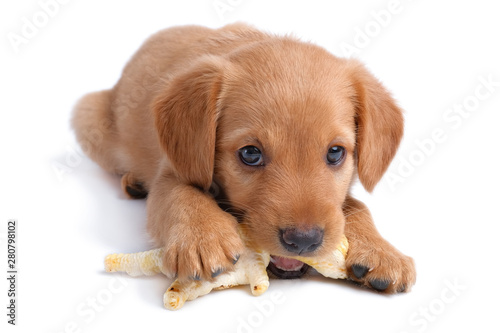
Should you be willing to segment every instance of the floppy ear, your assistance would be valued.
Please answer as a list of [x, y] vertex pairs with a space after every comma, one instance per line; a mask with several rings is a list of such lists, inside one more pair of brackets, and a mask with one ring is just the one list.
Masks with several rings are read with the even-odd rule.
[[216, 129], [219, 112], [218, 97], [221, 87], [223, 69], [226, 61], [216, 57], [206, 57], [178, 75], [169, 83], [166, 91], [161, 93], [154, 103], [153, 108], [155, 123], [161, 146], [166, 153], [178, 177], [184, 182], [198, 187], [204, 190], [208, 190], [212, 182], [215, 155]]
[[352, 77], [355, 94], [353, 98], [356, 109], [357, 133], [357, 151], [358, 175], [361, 182], [367, 191], [371, 192], [375, 186], [379, 181], [387, 169], [394, 156], [402, 138], [404, 126], [403, 114], [390, 94], [374, 76], [366, 70], [362, 64], [356, 61], [350, 60], [353, 64]]

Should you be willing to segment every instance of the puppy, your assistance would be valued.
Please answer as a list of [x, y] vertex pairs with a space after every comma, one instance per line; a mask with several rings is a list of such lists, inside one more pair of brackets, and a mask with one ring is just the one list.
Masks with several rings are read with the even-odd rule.
[[350, 196], [349, 189], [357, 176], [367, 191], [371, 191], [384, 174], [396, 151], [403, 133], [403, 114], [385, 88], [357, 61], [337, 58], [320, 47], [291, 38], [271, 35], [242, 24], [232, 24], [216, 30], [195, 26], [176, 27], [160, 31], [147, 40], [126, 66], [118, 83], [111, 89], [85, 95], [75, 107], [72, 123], [84, 151], [103, 168], [122, 177], [122, 189], [132, 198], [147, 198], [147, 228], [154, 240], [165, 249], [164, 263], [169, 272], [181, 279], [212, 279], [219, 274], [233, 269], [243, 245], [236, 231], [237, 222], [244, 224], [252, 241], [259, 247], [274, 254], [269, 269], [278, 278], [299, 278], [307, 269], [307, 265], [283, 256], [319, 256], [334, 249], [344, 232], [350, 242], [347, 263], [349, 277], [357, 283], [388, 293], [409, 291], [416, 278], [413, 260], [401, 253], [380, 236], [365, 205]]

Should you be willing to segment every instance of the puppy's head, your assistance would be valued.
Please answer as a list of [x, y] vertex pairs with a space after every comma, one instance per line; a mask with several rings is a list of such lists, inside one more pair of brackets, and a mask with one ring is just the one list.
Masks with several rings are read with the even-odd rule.
[[274, 255], [275, 273], [284, 277], [294, 277], [304, 269], [301, 264], [292, 260], [284, 260], [283, 256], [308, 256], [321, 255], [334, 249], [338, 244], [343, 233], [345, 221], [342, 207], [356, 171], [365, 188], [370, 192], [383, 175], [393, 157], [401, 139], [403, 128], [402, 113], [383, 86], [356, 61], [336, 58], [321, 48], [289, 39], [275, 39], [243, 48], [223, 58], [211, 56], [202, 59], [172, 81], [168, 93], [162, 96], [155, 105], [156, 123], [161, 143], [179, 178], [206, 191], [215, 181], [224, 193], [224, 201], [248, 230], [248, 234], [258, 246]]

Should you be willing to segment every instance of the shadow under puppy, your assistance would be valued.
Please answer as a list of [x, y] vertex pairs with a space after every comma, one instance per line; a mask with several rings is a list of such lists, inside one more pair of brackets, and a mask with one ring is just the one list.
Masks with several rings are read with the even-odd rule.
[[304, 263], [282, 256], [318, 256], [335, 249], [345, 232], [350, 244], [347, 260], [349, 278], [361, 284], [387, 293], [409, 291], [416, 278], [413, 260], [400, 252], [380, 236], [365, 205], [348, 194], [356, 174], [366, 189], [371, 192], [392, 160], [403, 134], [403, 117], [401, 111], [385, 88], [357, 61], [337, 58], [322, 48], [293, 38], [270, 35], [243, 24], [232, 24], [216, 30], [195, 26], [176, 27], [160, 31], [147, 40], [126, 66], [119, 81], [112, 89], [88, 94], [76, 106], [72, 121], [77, 137], [85, 152], [104, 169], [122, 176], [122, 188], [132, 198], [147, 198], [148, 230], [158, 245], [165, 248], [164, 267], [180, 279], [212, 279], [219, 274], [233, 269], [243, 246], [236, 229], [237, 223], [244, 223], [252, 242], [274, 255], [269, 268], [277, 277], [288, 278], [300, 277], [308, 267]]

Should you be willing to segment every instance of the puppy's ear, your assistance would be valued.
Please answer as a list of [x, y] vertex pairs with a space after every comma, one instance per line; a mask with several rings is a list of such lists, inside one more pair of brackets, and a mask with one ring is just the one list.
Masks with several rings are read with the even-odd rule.
[[374, 76], [366, 70], [362, 64], [354, 60], [350, 60], [351, 64], [353, 85], [355, 90], [355, 95], [353, 99], [356, 109], [357, 131], [357, 143], [358, 175], [361, 182], [367, 191], [371, 192], [386, 171], [395, 154], [401, 140], [403, 134], [404, 126], [403, 114], [390, 94]]
[[213, 175], [215, 151], [217, 122], [220, 109], [218, 99], [222, 83], [222, 75], [227, 61], [216, 57], [206, 57], [178, 75], [169, 83], [166, 91], [162, 92], [154, 102], [153, 107], [156, 128], [158, 133], [161, 146], [166, 153], [178, 177], [184, 182], [198, 187], [204, 190], [208, 190], [211, 184]]

